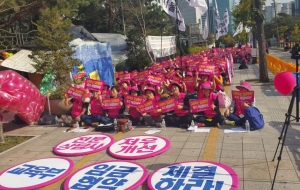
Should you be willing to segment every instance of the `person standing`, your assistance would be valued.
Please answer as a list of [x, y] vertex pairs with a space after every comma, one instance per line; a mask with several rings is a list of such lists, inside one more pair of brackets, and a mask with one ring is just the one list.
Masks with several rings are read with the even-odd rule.
[[266, 49], [266, 53], [269, 54], [269, 45], [266, 41], [265, 45]]

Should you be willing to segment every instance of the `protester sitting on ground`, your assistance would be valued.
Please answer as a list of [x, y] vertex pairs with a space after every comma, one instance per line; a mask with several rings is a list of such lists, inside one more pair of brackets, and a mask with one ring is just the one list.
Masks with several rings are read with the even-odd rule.
[[93, 97], [91, 98], [90, 107], [90, 115], [86, 114], [81, 115], [81, 121], [87, 126], [97, 126], [101, 123], [101, 119], [103, 114], [102, 101], [102, 96], [101, 96], [99, 91], [94, 91], [93, 93]]
[[[236, 125], [240, 126], [245, 124], [246, 120], [244, 117], [244, 109], [250, 106], [255, 106], [255, 102], [252, 102], [250, 105], [244, 102], [238, 102], [232, 101], [232, 103], [230, 107], [224, 112], [224, 116], [225, 116], [227, 120], [225, 122], [226, 124], [233, 125], [233, 126]], [[242, 81], [239, 83], [241, 84], [235, 87], [240, 91], [249, 91], [251, 90], [251, 86], [248, 82]]]
[[83, 103], [82, 100], [79, 100], [75, 98], [73, 98], [68, 101], [68, 96], [66, 93], [65, 96], [64, 102], [65, 106], [66, 106], [72, 105], [71, 115], [62, 115], [61, 118], [63, 120], [63, 124], [71, 127], [70, 130], [74, 130], [76, 128], [76, 124], [78, 121], [78, 125], [80, 123], [81, 119], [80, 120], [81, 115], [86, 114], [87, 114], [88, 109], [89, 105], [89, 103]]
[[[126, 106], [126, 110], [129, 110], [129, 117], [132, 122], [132, 125], [137, 126], [141, 125], [143, 118], [139, 111], [138, 111], [137, 107], [130, 106]], [[135, 96], [140, 96], [141, 94], [137, 86], [133, 86], [135, 87], [131, 87], [130, 94], [130, 95]]]
[[[158, 109], [155, 109], [155, 110], [148, 113], [143, 113], [142, 115], [145, 122], [145, 125], [151, 126], [155, 126], [160, 127], [160, 123], [161, 123], [164, 116], [162, 110]], [[159, 96], [155, 96], [156, 94], [155, 90], [151, 87], [150, 88], [149, 86], [144, 89], [145, 101], [152, 101], [152, 104], [155, 105], [156, 105], [160, 98]], [[139, 111], [140, 113], [140, 110]]]
[[119, 86], [120, 90], [120, 96], [123, 96], [129, 94], [130, 88], [130, 81], [121, 81], [120, 88]]
[[211, 105], [211, 107], [209, 110], [205, 111], [204, 110], [204, 115], [197, 116], [195, 120], [197, 123], [198, 121], [198, 127], [209, 126], [207, 127], [213, 126], [220, 127], [220, 125], [224, 122], [224, 118], [221, 114], [219, 110], [219, 104], [217, 94], [214, 93], [214, 91], [211, 86], [210, 82], [206, 82], [201, 85], [201, 89], [203, 93], [204, 97], [202, 98], [209, 98], [209, 105]]
[[197, 97], [199, 98], [197, 99], [203, 98], [204, 95], [202, 90], [201, 87], [202, 89], [202, 84], [206, 83], [207, 81], [209, 85], [210, 84], [212, 89], [214, 90], [216, 89], [215, 76], [214, 74], [213, 77], [210, 76], [206, 74], [200, 74], [199, 79], [200, 77], [199, 83], [197, 79], [198, 79], [198, 72], [196, 72], [195, 75], [196, 75], [195, 84], [195, 89], [198, 89], [197, 93], [198, 93]]
[[178, 83], [175, 82], [170, 85], [170, 91], [171, 89], [173, 95], [170, 97], [174, 97], [175, 99], [175, 104], [176, 106], [174, 110], [173, 114], [167, 114], [165, 117], [166, 125], [169, 126], [175, 126], [183, 128], [188, 128], [189, 124], [190, 125], [193, 118], [193, 115], [190, 113], [189, 108], [190, 110], [189, 105], [184, 105], [184, 100], [186, 96], [186, 94], [184, 93], [182, 93], [184, 86], [184, 82], [182, 86]]
[[120, 108], [106, 110], [105, 113], [106, 114], [101, 117], [101, 123], [105, 125], [111, 123], [113, 123], [115, 119], [117, 119], [121, 117], [123, 113], [125, 108], [124, 109], [123, 99], [119, 96], [120, 90], [121, 89], [117, 86], [113, 86], [112, 85], [111, 90], [110, 98], [119, 98], [120, 102]]

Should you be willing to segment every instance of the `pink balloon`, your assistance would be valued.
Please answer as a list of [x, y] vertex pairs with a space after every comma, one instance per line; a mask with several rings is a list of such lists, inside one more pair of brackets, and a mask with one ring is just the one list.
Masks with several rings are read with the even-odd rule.
[[281, 72], [277, 74], [274, 79], [274, 85], [278, 92], [284, 95], [287, 95], [291, 93], [296, 85], [296, 79], [292, 72]]
[[25, 78], [17, 73], [11, 70], [6, 70], [4, 71], [0, 71], [0, 108], [3, 109], [15, 112], [19, 115], [22, 120], [31, 125], [33, 122], [38, 120], [40, 116], [44, 109], [45, 98], [33, 84]]

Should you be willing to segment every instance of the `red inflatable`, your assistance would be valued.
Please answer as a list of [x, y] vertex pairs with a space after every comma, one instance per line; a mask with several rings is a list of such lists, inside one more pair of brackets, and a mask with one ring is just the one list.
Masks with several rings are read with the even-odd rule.
[[33, 122], [38, 120], [41, 114], [44, 110], [45, 98], [39, 91], [34, 84], [33, 84], [25, 78], [14, 71], [10, 70], [6, 70], [4, 71], [0, 71], [0, 110], [8, 110], [17, 113], [22, 120], [28, 124], [32, 124]]
[[287, 95], [291, 93], [296, 85], [296, 79], [292, 72], [281, 72], [277, 74], [274, 79], [274, 85], [278, 92], [284, 95]]

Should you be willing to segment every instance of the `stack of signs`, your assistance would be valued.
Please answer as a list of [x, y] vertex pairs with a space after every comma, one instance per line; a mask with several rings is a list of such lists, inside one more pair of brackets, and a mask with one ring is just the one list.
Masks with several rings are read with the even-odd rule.
[[162, 153], [169, 149], [170, 145], [170, 141], [167, 139], [163, 137], [155, 136], [141, 135], [143, 136], [134, 136], [125, 138], [116, 142], [109, 147], [108, 151], [113, 157], [123, 159], [139, 159], [151, 157]]
[[86, 135], [73, 138], [62, 142], [58, 144], [54, 147], [54, 151], [57, 155], [68, 156], [77, 156], [89, 154], [93, 153], [98, 152], [105, 149], [111, 145], [114, 141], [113, 137], [109, 135], [103, 134], [92, 134], [90, 135]]
[[85, 167], [81, 169], [69, 177], [64, 184], [64, 190], [79, 189], [100, 189], [115, 190], [134, 189], [141, 185], [146, 179], [148, 175], [147, 169], [143, 166], [137, 163], [130, 162], [126, 161], [120, 161], [116, 160], [114, 161], [108, 161], [96, 163]]
[[38, 189], [45, 186], [49, 185], [61, 179], [70, 173], [73, 169], [74, 165], [73, 161], [67, 158], [62, 158], [56, 157], [58, 158], [47, 158], [35, 160], [23, 163], [16, 166], [10, 168], [0, 173], [0, 189], [3, 190], [13, 189], [16, 190], [21, 190]]
[[239, 181], [238, 177], [234, 170], [227, 166], [220, 163], [214, 162], [191, 161], [193, 162], [188, 162], [176, 163], [159, 169], [155, 171], [149, 176], [148, 181], [148, 185], [149, 189], [153, 190], [160, 189], [172, 189], [176, 190], [183, 189], [197, 189], [208, 190], [212, 189], [217, 190], [238, 190]]
[[79, 99], [81, 100], [84, 93], [84, 89], [77, 88], [70, 86], [69, 89], [68, 89], [66, 94], [71, 97], [78, 99]]

